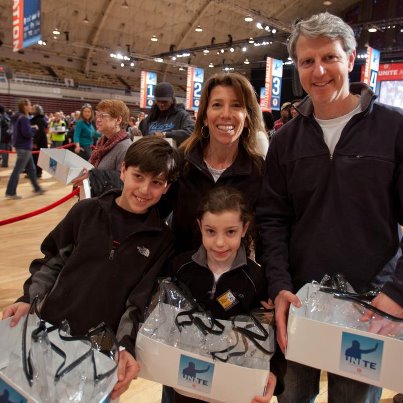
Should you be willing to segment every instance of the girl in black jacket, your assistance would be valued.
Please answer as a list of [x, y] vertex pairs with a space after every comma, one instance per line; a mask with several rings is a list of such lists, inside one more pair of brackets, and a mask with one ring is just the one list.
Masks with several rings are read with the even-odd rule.
[[[260, 306], [260, 301], [267, 300], [266, 292], [267, 288], [264, 272], [256, 263], [247, 257], [247, 243], [248, 231], [251, 220], [251, 216], [240, 192], [234, 188], [226, 187], [216, 187], [209, 192], [202, 202], [197, 213], [197, 221], [202, 237], [202, 244], [196, 252], [188, 252], [177, 257], [173, 263], [173, 269], [175, 277], [188, 288], [197, 302], [201, 305], [216, 318], [225, 320], [235, 315], [242, 314], [248, 314], [252, 309]], [[260, 403], [269, 402], [272, 395], [281, 393], [284, 360], [277, 353], [271, 361], [271, 371], [268, 380], [265, 396], [257, 396], [251, 399], [252, 403]], [[175, 391], [175, 403], [200, 402], [198, 400], [184, 396]]]

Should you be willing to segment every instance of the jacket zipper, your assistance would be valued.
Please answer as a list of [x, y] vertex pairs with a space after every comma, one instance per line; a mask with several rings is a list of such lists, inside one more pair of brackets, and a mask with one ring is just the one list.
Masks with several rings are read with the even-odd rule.
[[117, 241], [113, 241], [111, 251], [110, 249], [109, 258], [108, 258], [111, 262], [114, 258], [115, 252], [117, 248], [120, 244], [121, 243]]

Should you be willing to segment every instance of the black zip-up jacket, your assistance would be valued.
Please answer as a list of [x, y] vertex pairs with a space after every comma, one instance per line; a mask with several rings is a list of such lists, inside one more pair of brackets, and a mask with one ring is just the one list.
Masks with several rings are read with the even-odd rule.
[[[241, 246], [230, 270], [222, 274], [217, 282], [207, 264], [207, 252], [202, 245], [197, 252], [186, 252], [176, 257], [173, 261], [172, 266], [173, 274], [180, 284], [184, 284], [198, 303], [206, 310], [212, 313], [213, 317], [217, 319], [227, 320], [236, 315], [250, 313], [252, 309], [260, 307], [260, 301], [267, 301], [267, 288], [264, 270], [246, 256], [245, 248]], [[284, 386], [283, 380], [286, 366], [285, 358], [277, 346], [275, 352], [270, 362], [270, 369], [277, 377], [277, 383], [275, 391], [275, 395], [282, 393]], [[217, 298], [230, 291], [238, 302], [225, 310], [217, 299]]]
[[150, 297], [155, 279], [173, 251], [173, 236], [170, 230], [160, 219], [155, 209], [151, 209], [144, 223], [140, 224], [118, 247], [114, 246], [111, 228], [111, 217], [112, 204], [119, 195], [120, 191], [110, 191], [99, 197], [81, 201], [72, 207], [67, 215], [43, 241], [41, 248], [44, 258], [34, 260], [30, 267], [31, 277], [24, 283], [24, 295], [18, 301], [31, 302], [36, 295], [46, 298], [41, 310], [42, 317], [50, 323], [57, 324], [67, 318], [73, 334], [84, 334], [90, 329], [105, 321], [117, 334], [118, 341], [133, 354], [139, 322], [143, 320], [144, 308]]
[[[262, 263], [268, 278], [269, 296], [274, 300], [279, 291], [284, 290], [295, 292], [306, 283], [315, 280], [320, 281], [324, 274], [343, 273], [356, 291], [363, 291], [369, 288], [373, 279], [396, 254], [399, 244], [397, 228], [403, 221], [403, 110], [375, 103], [375, 96], [364, 83], [351, 84], [350, 92], [361, 95], [361, 112], [355, 115], [346, 124], [332, 156], [324, 140], [322, 130], [314, 118], [312, 101], [308, 96], [299, 106], [300, 115], [286, 124], [271, 143], [266, 162], [266, 168], [260, 199], [258, 203], [256, 220], [262, 245]], [[383, 292], [403, 306], [403, 262], [400, 258], [392, 281], [383, 285]]]
[[180, 178], [171, 185], [167, 195], [163, 196], [159, 205], [163, 217], [173, 210], [172, 228], [175, 235], [176, 251], [183, 252], [197, 249], [201, 243], [200, 231], [196, 221], [197, 208], [202, 198], [213, 188], [217, 186], [230, 186], [239, 190], [243, 195], [251, 211], [254, 211], [261, 184], [262, 174], [243, 148], [241, 144], [239, 145], [237, 157], [231, 166], [226, 169], [216, 182], [214, 180], [203, 159], [203, 142], [197, 145], [188, 154], [184, 155], [183, 150], [180, 150], [181, 159]]

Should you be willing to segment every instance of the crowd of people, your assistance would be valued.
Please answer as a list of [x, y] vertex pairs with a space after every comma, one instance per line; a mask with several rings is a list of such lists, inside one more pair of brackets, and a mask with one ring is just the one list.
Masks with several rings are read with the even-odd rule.
[[[312, 281], [320, 282], [325, 275], [343, 274], [355, 291], [362, 293], [377, 288], [379, 292], [371, 303], [376, 308], [403, 319], [403, 261], [400, 255], [399, 225], [403, 224], [403, 183], [400, 166], [403, 159], [403, 110], [376, 103], [374, 93], [364, 83], [349, 83], [348, 76], [354, 66], [356, 42], [352, 28], [339, 18], [327, 12], [296, 22], [287, 45], [296, 67], [307, 97], [282, 104], [280, 119], [276, 121], [261, 110], [251, 83], [242, 74], [224, 73], [213, 75], [204, 84], [196, 121], [176, 102], [173, 87], [168, 83], [158, 83], [155, 93], [156, 102], [149, 114], [137, 125], [125, 104], [118, 100], [102, 100], [93, 111], [88, 103], [81, 109], [74, 134], [75, 152], [85, 151], [95, 168], [79, 176], [74, 182], [78, 187], [87, 177], [96, 190], [91, 199], [80, 201], [45, 239], [41, 247], [45, 257], [33, 261], [21, 298], [4, 311], [3, 318], [12, 317], [12, 327], [28, 312], [34, 297], [46, 298], [41, 310], [43, 319], [56, 324], [67, 318], [73, 333], [83, 334], [102, 320], [112, 327], [122, 348], [117, 382], [111, 398], [122, 395], [139, 372], [134, 352], [137, 331], [157, 277], [162, 274], [179, 279], [216, 318], [225, 319], [261, 306], [268, 308], [274, 304], [278, 347], [272, 362], [264, 396], [251, 396], [252, 403], [268, 403], [275, 393], [280, 403], [312, 402], [319, 392], [320, 370], [286, 360], [288, 311], [291, 304], [297, 307], [303, 305], [296, 294], [303, 285]], [[35, 192], [40, 193], [28, 144], [44, 123], [29, 121], [30, 103], [26, 101], [19, 105], [19, 114], [12, 119], [20, 125], [26, 140], [16, 143], [17, 161], [5, 196], [15, 199], [19, 173], [25, 166]], [[377, 403], [380, 399], [382, 388], [328, 373], [328, 402]], [[164, 386], [162, 399], [163, 403], [187, 403], [200, 401]], [[57, 145], [63, 132], [62, 116], [54, 116], [51, 140]], [[362, 316], [361, 321], [373, 321], [381, 335], [386, 333], [381, 317], [368, 310]], [[89, 148], [96, 132], [99, 136], [94, 149]], [[176, 141], [177, 149], [164, 140], [170, 138]], [[267, 146], [262, 146], [262, 132], [267, 139]], [[37, 107], [36, 116], [43, 116], [43, 111]]]

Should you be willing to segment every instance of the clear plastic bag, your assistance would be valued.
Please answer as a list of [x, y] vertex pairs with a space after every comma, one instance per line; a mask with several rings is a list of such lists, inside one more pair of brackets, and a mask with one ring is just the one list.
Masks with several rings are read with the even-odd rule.
[[[309, 289], [306, 298], [300, 298], [306, 309], [306, 317], [315, 320], [356, 329], [368, 332], [377, 333], [387, 336], [402, 339], [403, 341], [403, 319], [397, 318], [382, 311], [372, 306], [371, 301], [379, 293], [379, 289], [360, 294], [356, 293], [349, 283], [348, 283], [341, 274], [331, 277], [326, 274], [320, 283], [314, 281], [309, 284]], [[364, 323], [361, 319], [366, 310], [371, 310], [373, 313], [372, 319]]]
[[39, 317], [39, 313], [36, 307], [38, 299], [35, 299], [23, 325], [21, 342], [23, 347], [11, 353], [9, 363], [4, 372], [9, 378], [30, 395], [41, 402], [50, 403], [88, 402], [93, 403], [102, 401], [108, 396], [117, 380], [118, 352], [118, 344], [113, 332], [103, 324], [91, 330], [85, 336], [70, 336], [67, 322], [63, 322], [60, 326], [50, 326]]
[[269, 362], [274, 349], [274, 330], [268, 323], [262, 324], [253, 316], [246, 315], [242, 317], [237, 317], [232, 321], [217, 320], [201, 308], [187, 291], [182, 290], [179, 286], [168, 280], [163, 280], [160, 285], [160, 290], [154, 297], [150, 306], [147, 317], [139, 332], [153, 339], [180, 349], [207, 357], [216, 359], [236, 365], [252, 368], [269, 369]]

